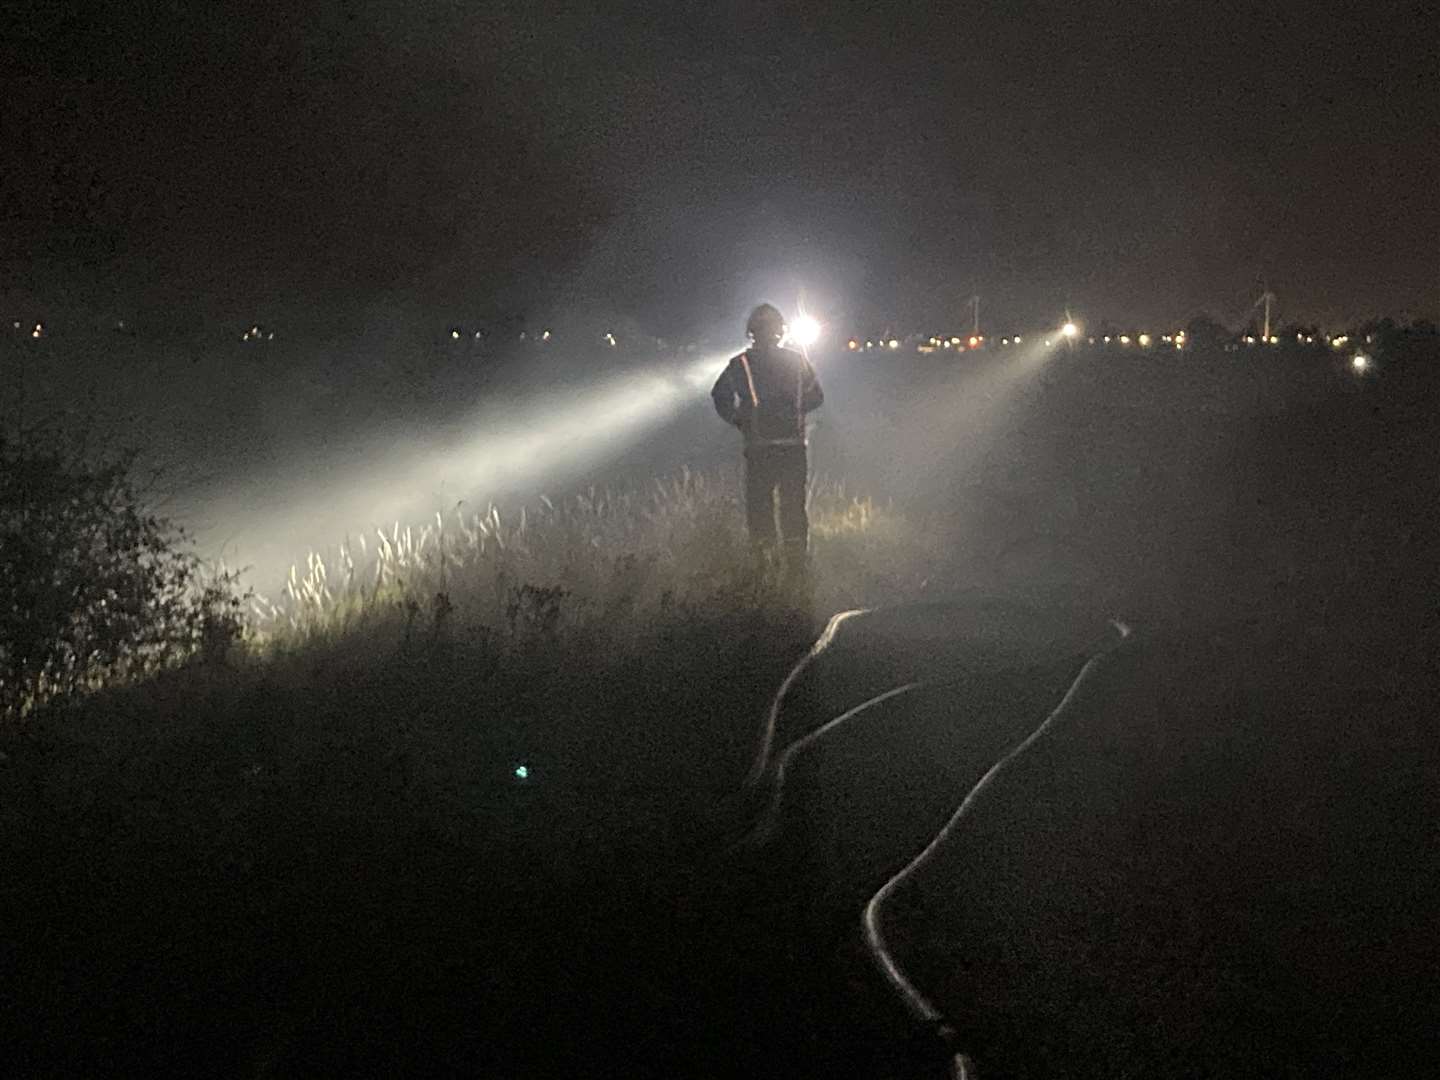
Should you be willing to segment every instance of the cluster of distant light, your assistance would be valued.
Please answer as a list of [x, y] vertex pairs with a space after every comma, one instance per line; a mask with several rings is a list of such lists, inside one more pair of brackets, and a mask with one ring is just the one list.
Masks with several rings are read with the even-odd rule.
[[[915, 342], [916, 351], [930, 353], [940, 350], [953, 350], [957, 352], [985, 348], [991, 342], [983, 335], [972, 335], [967, 338], [957, 336], [939, 337], [933, 335], [926, 337], [906, 337], [905, 343]], [[864, 340], [852, 338], [847, 341], [847, 347], [850, 351], [897, 350], [902, 346], [902, 340], [894, 337], [882, 338], [875, 340]], [[1023, 337], [1019, 334], [999, 338], [1001, 347], [1023, 343]]]
[[[465, 327], [457, 325], [449, 328], [449, 337], [453, 342], [468, 338], [476, 341], [485, 341], [488, 337], [488, 332], [482, 329], [471, 330]], [[527, 331], [518, 332], [517, 340], [523, 343], [527, 342], [550, 343], [555, 336], [551, 329], [545, 329], [533, 334]], [[608, 331], [597, 338], [598, 342], [612, 348], [618, 347], [618, 341], [613, 332]]]
[[[897, 351], [904, 346], [925, 354], [945, 350], [961, 353], [971, 350], [984, 350], [996, 345], [997, 338], [980, 334], [939, 336], [911, 334], [905, 337], [885, 336], [875, 339], [848, 338], [846, 346], [850, 352], [877, 351]], [[1188, 342], [1186, 330], [1156, 335], [1147, 331], [1084, 337], [1090, 346], [1136, 347], [1143, 350], [1160, 345], [1184, 350]], [[822, 325], [811, 316], [801, 314], [791, 325], [787, 341], [806, 347], [816, 343], [822, 335]], [[1327, 345], [1336, 350], [1344, 350], [1353, 340], [1351, 333], [1329, 335], [1296, 331], [1294, 341], [1302, 345]], [[1261, 336], [1247, 333], [1231, 341], [1226, 347], [1265, 345], [1278, 346], [1283, 341], [1279, 335]], [[46, 325], [40, 321], [30, 323], [14, 319], [11, 327], [32, 339], [39, 339], [47, 335]], [[275, 340], [275, 330], [253, 324], [238, 339], [244, 343]], [[465, 338], [483, 341], [487, 332], [454, 325], [449, 328], [449, 339], [457, 342]], [[1048, 348], [1056, 336], [1074, 341], [1082, 336], [1076, 323], [1068, 321], [1044, 341]], [[549, 328], [536, 333], [518, 332], [518, 341], [549, 344], [555, 336]], [[1019, 334], [1008, 334], [998, 337], [998, 346], [1002, 348], [1023, 344], [1025, 338]], [[1351, 360], [1356, 371], [1365, 371], [1372, 365], [1371, 357], [1358, 351]], [[614, 332], [608, 331], [593, 341], [613, 349], [620, 346]], [[115, 330], [125, 331], [126, 323], [122, 319], [115, 324]], [[1374, 344], [1374, 334], [1366, 334], [1365, 344]]]
[[[947, 349], [957, 352], [987, 349], [997, 344], [1001, 347], [1022, 344], [1025, 339], [1019, 334], [996, 337], [983, 335], [955, 336], [909, 335], [904, 338], [883, 336], [877, 339], [849, 338], [846, 343], [847, 350], [854, 352], [877, 351], [896, 351], [905, 346], [925, 354]], [[1148, 331], [1083, 337], [1088, 345], [1149, 349], [1158, 345], [1184, 349], [1189, 342], [1187, 331], [1182, 330], [1156, 335]], [[1294, 339], [1297, 344], [1313, 345], [1319, 342], [1338, 350], [1343, 349], [1353, 340], [1350, 334], [1327, 335], [1301, 332], [1295, 332]], [[1272, 335], [1267, 338], [1246, 334], [1234, 340], [1249, 347], [1258, 344], [1277, 346], [1283, 341], [1280, 336]], [[1082, 337], [1075, 323], [1068, 322], [1059, 329], [1059, 336], [1073, 340]], [[1366, 343], [1374, 343], [1374, 334], [1365, 336]]]

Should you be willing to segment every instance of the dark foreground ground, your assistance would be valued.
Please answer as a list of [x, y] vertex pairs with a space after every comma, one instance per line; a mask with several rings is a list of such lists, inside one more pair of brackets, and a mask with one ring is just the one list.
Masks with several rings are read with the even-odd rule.
[[[1001, 776], [884, 914], [899, 959], [957, 1027], [985, 1076], [1430, 1075], [1440, 1063], [1440, 911], [1435, 543], [1430, 533], [1436, 459], [1430, 376], [1288, 398], [1250, 379], [1247, 393], [1166, 400], [1133, 393], [1137, 379], [1086, 368], [1036, 388], [1004, 453], [1046, 484], [1017, 484], [984, 512], [1038, 515], [1060, 539], [1042, 588], [996, 570], [983, 588], [952, 589], [940, 603], [851, 623], [793, 689], [778, 722], [774, 754], [881, 691], [920, 679], [925, 685], [826, 731], [788, 759], [783, 787], [742, 792], [766, 703], [820, 619], [661, 629], [647, 658], [609, 668], [534, 671], [498, 685], [433, 654], [397, 673], [373, 671], [322, 698], [299, 676], [186, 691], [186, 709], [212, 719], [155, 751], [154, 718], [115, 704], [84, 743], [58, 726], [6, 746], [0, 1068], [5, 1075], [940, 1076], [945, 1064], [890, 997], [859, 944], [866, 898], [934, 835], [989, 764], [1051, 713], [1118, 614], [1135, 626], [1041, 741]], [[82, 756], [97, 738], [137, 750], [97, 780]], [[456, 700], [484, 736], [455, 735]], [[237, 803], [226, 794], [242, 775], [255, 792]], [[762, 843], [746, 830], [770, 808]]]

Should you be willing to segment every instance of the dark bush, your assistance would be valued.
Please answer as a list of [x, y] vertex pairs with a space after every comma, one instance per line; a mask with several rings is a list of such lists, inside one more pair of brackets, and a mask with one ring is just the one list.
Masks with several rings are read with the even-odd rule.
[[90, 455], [82, 442], [43, 426], [0, 429], [0, 719], [17, 719], [45, 700], [153, 671], [193, 657], [221, 657], [243, 632], [244, 612], [234, 573], [207, 574], [181, 527], [150, 512], [135, 481], [135, 454]]

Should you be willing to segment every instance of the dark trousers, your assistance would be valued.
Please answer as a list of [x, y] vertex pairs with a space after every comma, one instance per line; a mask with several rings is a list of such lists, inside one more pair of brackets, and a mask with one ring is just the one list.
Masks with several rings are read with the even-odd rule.
[[776, 541], [776, 519], [774, 497], [778, 491], [780, 532], [788, 555], [804, 555], [808, 540], [808, 519], [806, 505], [807, 473], [807, 451], [804, 445], [782, 445], [778, 446], [752, 446], [746, 448], [745, 493], [748, 531], [753, 544], [770, 545]]

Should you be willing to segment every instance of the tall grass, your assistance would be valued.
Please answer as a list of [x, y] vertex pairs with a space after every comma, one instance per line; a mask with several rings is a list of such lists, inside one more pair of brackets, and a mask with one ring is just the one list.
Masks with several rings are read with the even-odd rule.
[[292, 567], [279, 595], [254, 599], [254, 640], [262, 653], [337, 642], [353, 635], [398, 634], [405, 640], [466, 634], [516, 647], [578, 628], [601, 633], [614, 645], [663, 616], [878, 602], [912, 593], [923, 579], [927, 545], [893, 508], [853, 495], [840, 482], [818, 481], [811, 492], [812, 569], [803, 581], [788, 573], [773, 556], [750, 549], [737, 500], [738, 480], [732, 473], [704, 474], [686, 471], [639, 488], [587, 492], [558, 503], [544, 496], [507, 514], [492, 503], [479, 512], [460, 502], [423, 523], [393, 524], [308, 554], [304, 564]]
[[73, 841], [88, 807], [108, 807], [114, 818], [105, 840], [117, 860], [136, 843], [177, 843], [249, 865], [287, 848], [277, 820], [310, 830], [321, 819], [366, 829], [410, 820], [467, 844], [519, 843], [510, 770], [524, 762], [546, 781], [535, 790], [564, 793], [565, 805], [542, 814], [555, 844], [588, 844], [600, 820], [613, 823], [613, 837], [668, 837], [676, 822], [703, 818], [749, 762], [755, 715], [822, 619], [837, 607], [913, 595], [925, 575], [925, 542], [897, 512], [823, 481], [812, 491], [812, 570], [800, 581], [769, 557], [755, 557], [745, 536], [735, 475], [684, 473], [638, 488], [537, 501], [513, 512], [457, 506], [425, 523], [392, 526], [309, 555], [273, 600], [255, 600], [247, 634], [219, 663], [192, 664], [109, 685], [35, 716], [24, 739], [7, 740], [12, 767], [34, 772], [35, 797], [0, 813], [12, 831], [76, 859], [93, 857]]

